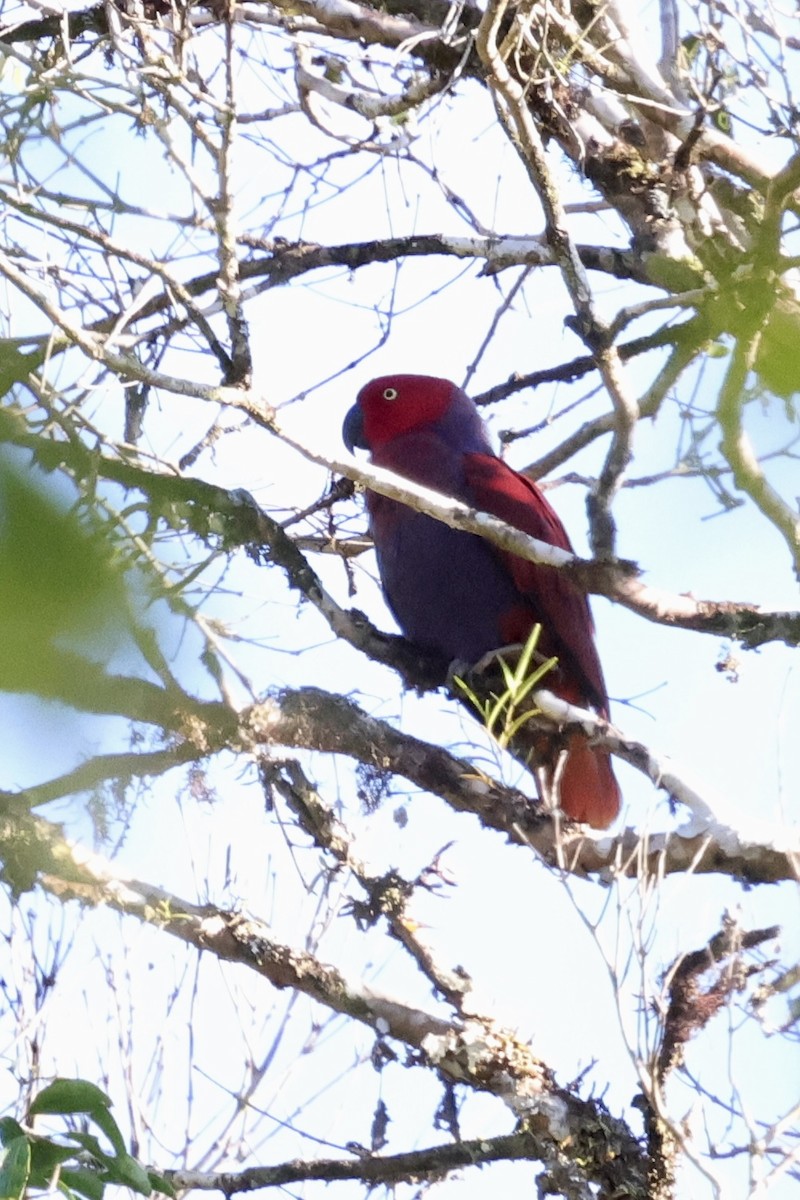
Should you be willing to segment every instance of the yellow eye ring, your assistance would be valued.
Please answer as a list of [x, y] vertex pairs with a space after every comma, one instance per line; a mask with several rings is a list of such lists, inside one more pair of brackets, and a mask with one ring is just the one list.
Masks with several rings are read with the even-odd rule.
[[384, 389], [382, 395], [384, 400], [389, 401], [394, 401], [398, 396], [398, 390], [392, 387], [388, 387]]

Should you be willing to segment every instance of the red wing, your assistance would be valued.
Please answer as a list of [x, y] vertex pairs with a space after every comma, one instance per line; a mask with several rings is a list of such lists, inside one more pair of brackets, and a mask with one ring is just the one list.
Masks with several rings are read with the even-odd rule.
[[[562, 674], [581, 694], [564, 696], [574, 702], [591, 704], [607, 715], [608, 701], [601, 667], [594, 642], [594, 627], [586, 596], [572, 585], [564, 575], [553, 568], [544, 567], [498, 549], [498, 553], [510, 572], [517, 588], [530, 604], [536, 618], [543, 626], [543, 651], [559, 655]], [[573, 550], [567, 534], [559, 518], [536, 485], [494, 456], [473, 453], [465, 455], [465, 476], [476, 506], [496, 516], [529, 535], [568, 551]]]

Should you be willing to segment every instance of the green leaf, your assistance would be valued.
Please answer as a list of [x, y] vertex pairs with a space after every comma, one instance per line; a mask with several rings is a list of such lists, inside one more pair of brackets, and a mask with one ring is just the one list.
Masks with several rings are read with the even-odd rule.
[[687, 64], [693, 63], [696, 59], [699, 53], [702, 43], [701, 38], [695, 34], [688, 34], [682, 38], [681, 43]]
[[151, 1195], [152, 1187], [147, 1171], [129, 1154], [125, 1153], [118, 1156], [108, 1168], [109, 1180], [129, 1187], [143, 1195], [147, 1196]]
[[87, 1168], [66, 1168], [61, 1171], [60, 1179], [72, 1192], [76, 1192], [90, 1200], [102, 1200], [106, 1185], [98, 1173]]
[[24, 1131], [17, 1121], [9, 1117], [0, 1118], [0, 1145], [6, 1146], [14, 1139], [25, 1136]]
[[43, 1113], [54, 1114], [67, 1114], [84, 1113], [93, 1116], [108, 1109], [112, 1102], [105, 1092], [88, 1080], [57, 1078], [40, 1092], [31, 1104], [29, 1111], [30, 1116]]
[[514, 738], [519, 731], [527, 722], [531, 716], [535, 714], [537, 710], [526, 710], [526, 711], [508, 724], [504, 732], [504, 746], [509, 744]]
[[98, 1138], [93, 1134], [81, 1131], [69, 1131], [64, 1135], [76, 1143], [105, 1166], [112, 1165], [115, 1161], [114, 1156], [109, 1154], [103, 1150]]
[[[18, 350], [12, 341], [5, 339], [0, 339], [0, 396], [4, 396], [16, 383], [27, 379], [30, 374], [41, 366], [44, 356], [42, 352], [38, 350], [32, 353], [23, 353]], [[0, 80], [3, 75], [3, 59], [0, 57]]]
[[56, 488], [44, 481], [41, 473], [28, 465], [24, 474], [4, 449], [0, 454], [0, 629], [0, 683], [10, 681], [20, 689], [47, 696], [59, 682], [59, 658], [51, 653], [54, 642], [62, 647], [89, 646], [96, 657], [106, 658], [121, 634], [128, 609], [123, 578], [114, 545], [104, 529], [90, 518], [83, 519], [64, 503], [62, 482]]
[[31, 1186], [47, 1188], [57, 1166], [75, 1156], [75, 1147], [62, 1145], [48, 1138], [37, 1136], [30, 1136], [31, 1156], [30, 1179]]
[[94, 1110], [91, 1116], [93, 1121], [107, 1137], [118, 1155], [124, 1155], [126, 1151], [126, 1145], [122, 1134], [114, 1118], [108, 1108]]
[[531, 692], [542, 684], [546, 677], [557, 665], [558, 661], [557, 657], [553, 657], [538, 666], [535, 671], [526, 678], [521, 684], [514, 698], [515, 704], [517, 705], [526, 699]]
[[170, 1197], [174, 1198], [176, 1194], [175, 1190], [169, 1180], [163, 1176], [153, 1171], [147, 1172], [152, 1189]]
[[541, 624], [536, 623], [533, 627], [525, 643], [522, 651], [520, 655], [515, 673], [515, 681], [520, 685], [524, 682], [529, 673], [531, 661], [537, 645], [541, 632]]
[[27, 1137], [23, 1136], [12, 1139], [5, 1148], [0, 1163], [0, 1200], [22, 1200], [26, 1189], [30, 1172], [30, 1146]]
[[110, 1155], [103, 1150], [98, 1140], [93, 1134], [77, 1131], [70, 1131], [67, 1136], [95, 1158], [102, 1166], [102, 1170], [96, 1177], [103, 1183], [115, 1183], [128, 1187], [146, 1196], [151, 1194], [153, 1187], [149, 1174], [124, 1148], [115, 1155]]
[[475, 692], [470, 687], [464, 679], [458, 676], [454, 676], [453, 681], [458, 690], [462, 691], [467, 698], [476, 708], [481, 709], [481, 704]]

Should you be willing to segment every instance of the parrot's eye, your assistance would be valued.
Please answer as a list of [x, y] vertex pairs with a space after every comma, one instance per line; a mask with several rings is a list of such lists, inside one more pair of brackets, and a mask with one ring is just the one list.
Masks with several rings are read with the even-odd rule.
[[382, 395], [384, 400], [389, 401], [393, 401], [397, 399], [398, 395], [398, 391], [393, 387], [388, 387], [384, 389]]

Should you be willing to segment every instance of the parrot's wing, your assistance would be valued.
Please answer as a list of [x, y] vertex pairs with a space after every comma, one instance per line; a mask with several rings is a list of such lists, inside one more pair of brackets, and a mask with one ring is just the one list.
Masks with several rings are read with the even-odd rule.
[[[494, 547], [510, 573], [518, 590], [530, 605], [543, 628], [543, 646], [547, 652], [558, 655], [564, 676], [574, 694], [564, 696], [575, 703], [592, 705], [605, 717], [608, 712], [608, 700], [601, 666], [595, 645], [593, 621], [586, 596], [575, 587], [560, 570], [535, 563]], [[465, 464], [466, 479], [475, 505], [533, 537], [570, 552], [572, 547], [561, 521], [536, 484], [494, 456], [468, 453]], [[523, 628], [513, 640], [526, 640]]]

